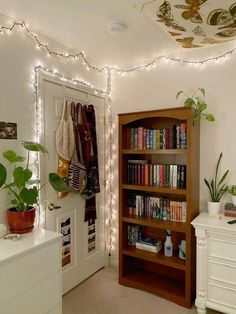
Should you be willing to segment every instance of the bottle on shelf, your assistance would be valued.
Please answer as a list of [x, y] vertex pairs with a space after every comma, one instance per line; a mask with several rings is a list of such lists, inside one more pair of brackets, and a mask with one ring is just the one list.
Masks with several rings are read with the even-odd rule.
[[173, 255], [173, 244], [171, 240], [171, 235], [170, 230], [166, 230], [166, 240], [164, 246], [164, 255], [168, 257], [174, 256]]

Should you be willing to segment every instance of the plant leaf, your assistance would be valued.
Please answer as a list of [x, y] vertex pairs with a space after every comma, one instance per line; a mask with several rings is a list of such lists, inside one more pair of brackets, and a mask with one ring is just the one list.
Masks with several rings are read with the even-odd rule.
[[6, 151], [3, 153], [3, 157], [9, 161], [10, 163], [19, 162], [23, 162], [25, 159], [25, 157], [19, 156], [13, 151], [11, 150], [7, 150], [9, 151]]
[[198, 104], [198, 109], [201, 113], [203, 111], [207, 108], [207, 104], [202, 100], [198, 99], [197, 106]]
[[191, 98], [187, 98], [184, 103], [185, 107], [191, 108], [191, 106], [192, 108], [195, 103], [193, 99]]
[[206, 89], [202, 88], [197, 89], [202, 93], [203, 97], [205, 97], [205, 90]]
[[4, 165], [0, 163], [0, 187], [2, 187], [6, 180], [7, 176], [7, 171]]
[[215, 121], [215, 118], [213, 114], [207, 113], [205, 119], [206, 117], [206, 120], [211, 122]]
[[179, 99], [177, 98], [181, 95], [179, 94], [185, 93], [183, 91], [179, 91], [176, 95], [176, 99]]
[[36, 142], [22, 141], [22, 146], [23, 144], [24, 148], [30, 151], [38, 152], [47, 153], [48, 153], [47, 149], [42, 145]]
[[227, 170], [224, 174], [220, 180], [218, 184], [218, 186], [222, 183], [223, 183], [227, 176], [229, 172], [229, 170]]
[[214, 185], [215, 191], [216, 189], [216, 188], [218, 173], [219, 165], [222, 158], [222, 152], [221, 152], [217, 162], [216, 170], [215, 174]]
[[204, 181], [208, 188], [211, 196], [212, 199], [213, 197], [213, 193], [212, 188], [210, 184], [206, 178], [204, 178]]
[[63, 178], [59, 176], [55, 173], [50, 173], [49, 176], [49, 182], [55, 191], [60, 192], [66, 192], [68, 191], [68, 187], [66, 183]]
[[14, 200], [11, 200], [11, 204], [16, 205], [17, 204], [17, 200], [16, 199], [12, 199]]
[[32, 171], [29, 169], [25, 169], [21, 167], [18, 167], [14, 169], [13, 174], [14, 180], [17, 186], [24, 186], [27, 182], [32, 176]]
[[31, 205], [36, 204], [37, 202], [38, 196], [38, 192], [37, 187], [34, 187], [30, 189], [24, 188], [22, 189], [20, 193], [20, 197], [24, 203]]

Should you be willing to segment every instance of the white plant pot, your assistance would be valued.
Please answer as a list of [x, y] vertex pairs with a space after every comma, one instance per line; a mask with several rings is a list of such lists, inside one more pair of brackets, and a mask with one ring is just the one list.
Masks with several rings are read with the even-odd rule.
[[236, 207], [236, 195], [231, 195], [231, 201]]
[[209, 215], [215, 217], [219, 214], [220, 210], [220, 202], [212, 202], [208, 201], [208, 211]]

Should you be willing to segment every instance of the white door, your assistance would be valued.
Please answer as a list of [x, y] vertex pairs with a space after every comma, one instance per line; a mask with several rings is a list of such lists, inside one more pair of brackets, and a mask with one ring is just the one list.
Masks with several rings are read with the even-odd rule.
[[[44, 174], [42, 175], [46, 178], [49, 172], [57, 171], [57, 163], [58, 159], [55, 144], [55, 135], [61, 116], [62, 111], [63, 99], [78, 101], [84, 100], [94, 105], [96, 116], [99, 168], [100, 184], [101, 192], [96, 195], [96, 199], [97, 219], [94, 225], [88, 225], [88, 222], [84, 223], [85, 201], [78, 193], [70, 193], [64, 199], [59, 199], [56, 192], [48, 184], [42, 197], [46, 201], [45, 212], [45, 223], [46, 229], [55, 231], [63, 234], [62, 241], [62, 265], [63, 269], [62, 288], [64, 294], [85, 279], [104, 266], [105, 254], [105, 245], [104, 228], [105, 224], [104, 201], [104, 153], [105, 149], [104, 144], [104, 127], [105, 99], [97, 95], [93, 95], [91, 91], [84, 89], [79, 90], [69, 85], [63, 86], [59, 83], [43, 80], [42, 84], [43, 94], [42, 105], [44, 125], [44, 144], [50, 154], [44, 158], [42, 167]], [[48, 206], [51, 202], [56, 208], [50, 211]]]

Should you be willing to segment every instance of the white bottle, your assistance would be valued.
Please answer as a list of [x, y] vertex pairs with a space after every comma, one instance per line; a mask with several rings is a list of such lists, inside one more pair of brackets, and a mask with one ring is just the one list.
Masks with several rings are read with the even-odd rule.
[[166, 230], [166, 240], [164, 244], [164, 255], [168, 257], [174, 256], [173, 255], [173, 244], [171, 240], [171, 235], [169, 230]]

